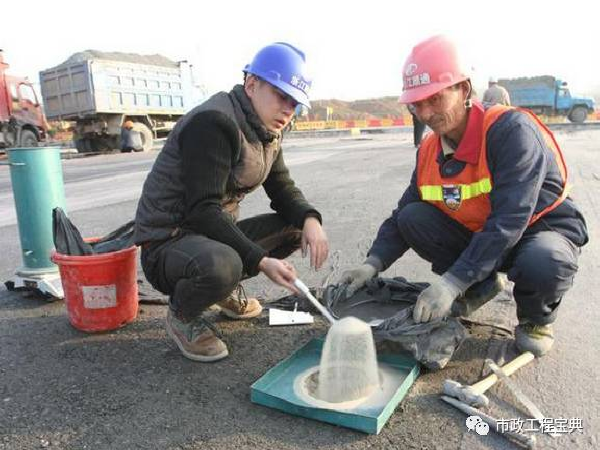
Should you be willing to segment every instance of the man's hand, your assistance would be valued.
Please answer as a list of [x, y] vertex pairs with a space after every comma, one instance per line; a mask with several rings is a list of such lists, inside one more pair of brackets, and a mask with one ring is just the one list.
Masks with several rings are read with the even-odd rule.
[[359, 289], [365, 285], [367, 281], [374, 277], [379, 272], [376, 268], [369, 264], [366, 263], [353, 269], [343, 272], [340, 282], [343, 283], [350, 283], [346, 291], [346, 297], [350, 297]]
[[329, 249], [328, 239], [318, 219], [309, 216], [305, 221], [303, 226], [301, 243], [302, 255], [304, 258], [310, 248], [310, 262], [312, 268], [319, 269], [327, 258]]
[[413, 318], [416, 323], [425, 322], [449, 316], [453, 302], [461, 293], [459, 288], [445, 279], [441, 278], [438, 282], [432, 283], [429, 287], [422, 291], [418, 298], [413, 311]]
[[299, 293], [297, 288], [293, 284], [297, 277], [295, 268], [287, 261], [268, 257], [263, 257], [259, 263], [258, 269], [266, 275], [270, 280], [283, 287], [297, 294]]

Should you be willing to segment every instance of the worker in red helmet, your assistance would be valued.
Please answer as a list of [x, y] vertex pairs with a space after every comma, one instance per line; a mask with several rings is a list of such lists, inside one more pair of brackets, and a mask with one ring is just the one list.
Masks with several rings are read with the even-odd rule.
[[455, 45], [445, 36], [435, 36], [414, 46], [403, 68], [403, 92], [399, 101], [412, 106], [418, 118], [434, 131], [422, 141], [410, 184], [392, 214], [381, 226], [365, 262], [342, 275], [351, 294], [380, 272], [386, 270], [410, 248], [432, 264], [432, 271], [441, 276], [420, 294], [413, 310], [413, 318], [416, 323], [442, 320], [448, 315], [464, 315], [493, 298], [503, 287], [497, 272], [504, 272], [513, 283], [519, 323], [515, 332], [517, 348], [541, 356], [550, 349], [554, 341], [552, 325], [564, 295], [572, 285], [581, 248], [589, 240], [584, 218], [569, 194], [566, 166], [560, 149], [551, 132], [530, 111], [499, 105], [487, 107], [471, 98], [472, 88], [468, 72], [462, 64]]
[[[284, 160], [282, 146], [282, 132], [292, 119], [298, 104], [310, 108], [309, 95], [311, 80], [307, 73], [304, 53], [290, 44], [278, 42], [262, 48], [244, 68], [243, 84], [237, 85], [229, 92], [219, 92], [189, 112], [177, 122], [146, 179], [136, 213], [135, 241], [142, 246], [141, 261], [145, 276], [155, 288], [170, 296], [165, 328], [185, 357], [195, 361], [212, 362], [228, 357], [227, 346], [207, 316], [206, 311], [214, 305], [229, 319], [246, 320], [260, 316], [262, 307], [258, 299], [246, 295], [240, 284], [242, 280], [262, 273], [275, 283], [295, 292], [295, 268], [285, 259], [298, 249], [310, 257], [311, 267], [319, 269], [328, 256], [328, 243], [319, 211], [309, 203], [294, 182]], [[262, 187], [269, 198], [273, 212], [239, 220], [241, 204], [245, 196]]]

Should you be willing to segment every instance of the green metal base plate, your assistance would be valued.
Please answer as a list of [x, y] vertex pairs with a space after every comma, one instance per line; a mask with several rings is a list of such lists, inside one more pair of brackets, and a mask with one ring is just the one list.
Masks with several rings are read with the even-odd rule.
[[351, 409], [333, 409], [316, 407], [299, 397], [294, 388], [294, 384], [297, 377], [314, 367], [319, 365], [323, 343], [323, 339], [314, 339], [271, 369], [251, 386], [251, 401], [258, 404], [283, 411], [287, 413], [321, 421], [357, 430], [371, 434], [378, 434], [419, 374], [419, 363], [407, 355], [390, 354], [378, 356], [379, 367], [389, 376], [393, 385], [390, 396], [375, 404], [367, 401]]

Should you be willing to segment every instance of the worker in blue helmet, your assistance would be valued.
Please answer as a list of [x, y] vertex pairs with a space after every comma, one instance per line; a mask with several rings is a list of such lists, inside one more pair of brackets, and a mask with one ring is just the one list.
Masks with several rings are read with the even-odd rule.
[[264, 80], [290, 96], [298, 103], [310, 109], [309, 94], [311, 82], [306, 73], [305, 55], [300, 50], [286, 43], [275, 43], [260, 50], [255, 56], [252, 62], [245, 67], [244, 72], [247, 74], [251, 74]]
[[[319, 269], [328, 256], [328, 241], [322, 226], [321, 214], [305, 198], [293, 181], [284, 161], [281, 145], [282, 131], [290, 122], [298, 105], [310, 106], [309, 93], [311, 82], [306, 72], [305, 56], [300, 50], [286, 43], [275, 43], [262, 48], [244, 69], [243, 84], [235, 86], [231, 91], [217, 93], [182, 117], [173, 129], [146, 179], [136, 213], [135, 240], [142, 247], [141, 260], [145, 276], [155, 288], [170, 296], [166, 325], [167, 332], [185, 356], [195, 361], [208, 362], [225, 358], [229, 352], [215, 327], [203, 314], [208, 308], [216, 304], [228, 318], [244, 320], [261, 315], [262, 307], [257, 299], [246, 296], [239, 282], [261, 272], [277, 284], [294, 291], [295, 268], [284, 259], [301, 247], [303, 255], [310, 255], [311, 266]], [[273, 212], [238, 221], [240, 205], [245, 196], [262, 186], [270, 199]]]

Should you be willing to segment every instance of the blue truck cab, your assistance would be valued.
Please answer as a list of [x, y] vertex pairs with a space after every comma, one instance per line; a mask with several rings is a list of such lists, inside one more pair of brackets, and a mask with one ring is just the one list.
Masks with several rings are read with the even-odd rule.
[[594, 99], [590, 97], [577, 96], [571, 95], [567, 83], [552, 76], [539, 76], [535, 77], [524, 77], [512, 79], [498, 79], [498, 84], [506, 88], [509, 93], [512, 105], [527, 108], [538, 114], [544, 114], [549, 116], [564, 115], [573, 123], [583, 123], [587, 118], [588, 114], [594, 111], [595, 105]]

